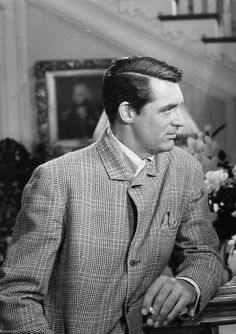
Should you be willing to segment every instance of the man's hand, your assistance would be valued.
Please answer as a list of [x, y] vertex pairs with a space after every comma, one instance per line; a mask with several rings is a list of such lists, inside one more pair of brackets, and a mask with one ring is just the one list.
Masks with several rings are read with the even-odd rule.
[[186, 307], [192, 305], [195, 301], [197, 294], [195, 288], [191, 284], [184, 280], [162, 275], [152, 283], [152, 284], [148, 289], [144, 297], [142, 313], [144, 315], [148, 315], [147, 324], [155, 326], [153, 327], [165, 326], [175, 319], [177, 317], [184, 311], [186, 310]]

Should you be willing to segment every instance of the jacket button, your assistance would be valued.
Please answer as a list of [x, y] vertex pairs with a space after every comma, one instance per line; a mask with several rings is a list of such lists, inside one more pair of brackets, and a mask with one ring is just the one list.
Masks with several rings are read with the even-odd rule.
[[135, 266], [142, 260], [133, 260], [135, 259], [131, 260], [130, 259], [129, 263], [131, 266]]

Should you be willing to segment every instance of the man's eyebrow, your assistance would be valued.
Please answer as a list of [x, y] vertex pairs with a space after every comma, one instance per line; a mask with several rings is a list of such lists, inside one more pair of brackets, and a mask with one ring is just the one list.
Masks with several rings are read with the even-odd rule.
[[162, 108], [159, 109], [161, 110], [165, 110], [172, 109], [178, 106], [183, 107], [184, 105], [184, 103], [179, 104], [181, 105], [175, 104], [170, 103], [170, 104], [167, 105], [162, 107]]
[[160, 107], [160, 110], [165, 110], [172, 109], [178, 106], [178, 104], [169, 104], [165, 106], [164, 105], [161, 109]]

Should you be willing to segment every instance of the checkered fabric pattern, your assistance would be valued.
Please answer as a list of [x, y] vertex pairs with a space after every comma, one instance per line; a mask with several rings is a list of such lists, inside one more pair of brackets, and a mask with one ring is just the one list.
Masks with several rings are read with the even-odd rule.
[[22, 208], [17, 220], [10, 250], [0, 274], [0, 333], [23, 334], [29, 333], [58, 334], [113, 334], [124, 333], [143, 334], [141, 310], [143, 297], [148, 287], [162, 273], [175, 247], [183, 256], [183, 261], [176, 269], [176, 275], [192, 278], [199, 286], [201, 291], [200, 311], [219, 287], [221, 279], [221, 265], [217, 255], [217, 239], [210, 221], [207, 217], [208, 208], [201, 167], [192, 157], [176, 147], [171, 152], [158, 154], [153, 161], [148, 163], [135, 179], [126, 167], [117, 157], [105, 133], [97, 142], [86, 148], [70, 153], [39, 166], [34, 172], [23, 193]]

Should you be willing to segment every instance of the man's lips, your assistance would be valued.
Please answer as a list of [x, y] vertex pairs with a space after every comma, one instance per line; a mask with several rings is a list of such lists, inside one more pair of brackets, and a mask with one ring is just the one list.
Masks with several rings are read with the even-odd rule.
[[172, 138], [172, 139], [176, 138], [176, 133], [168, 133], [167, 136]]

